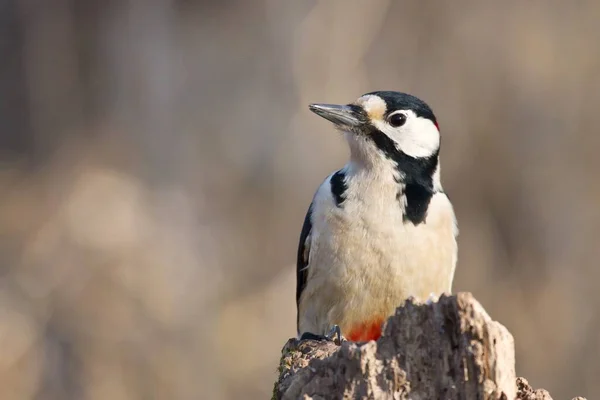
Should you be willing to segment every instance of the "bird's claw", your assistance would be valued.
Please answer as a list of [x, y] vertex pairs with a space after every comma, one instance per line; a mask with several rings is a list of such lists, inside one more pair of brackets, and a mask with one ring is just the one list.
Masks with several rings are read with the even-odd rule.
[[427, 305], [431, 305], [432, 304], [438, 300], [438, 296], [433, 292], [432, 291], [429, 295], [428, 300], [427, 298], [426, 303]]
[[334, 342], [335, 344], [340, 345], [341, 345], [341, 343], [344, 339], [341, 334], [341, 330], [339, 326], [340, 325], [333, 325], [330, 331], [326, 336], [327, 339]]
[[330, 331], [325, 335], [321, 335], [308, 332], [305, 332], [301, 335], [299, 340], [331, 341], [337, 345], [341, 345], [341, 342], [346, 339], [341, 335], [341, 328], [337, 325], [333, 325]]

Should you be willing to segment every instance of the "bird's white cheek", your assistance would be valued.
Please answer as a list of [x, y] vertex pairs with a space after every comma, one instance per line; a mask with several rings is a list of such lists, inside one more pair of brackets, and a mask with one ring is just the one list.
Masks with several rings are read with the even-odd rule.
[[440, 141], [439, 132], [435, 126], [430, 120], [422, 118], [414, 118], [406, 125], [400, 128], [394, 128], [382, 121], [377, 121], [373, 124], [381, 131], [396, 142], [397, 148], [407, 155], [417, 158], [428, 157], [436, 153], [440, 145]]
[[415, 158], [424, 157], [428, 157], [436, 153], [439, 148], [439, 135], [436, 128], [433, 126], [434, 131], [428, 127], [421, 129], [413, 127], [402, 134], [399, 135], [398, 141], [400, 149], [406, 154]]

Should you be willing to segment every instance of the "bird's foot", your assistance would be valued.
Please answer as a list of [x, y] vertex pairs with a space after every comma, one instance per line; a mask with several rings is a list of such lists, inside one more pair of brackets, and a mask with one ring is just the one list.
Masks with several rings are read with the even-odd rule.
[[329, 340], [332, 340], [335, 344], [340, 345], [343, 340], [345, 340], [342, 335], [340, 327], [337, 325], [333, 325], [330, 331], [326, 336]]
[[301, 336], [299, 340], [331, 341], [338, 345], [346, 339], [341, 335], [341, 328], [337, 325], [333, 325], [330, 331], [326, 335], [322, 335], [316, 334], [309, 332], [304, 332]]
[[431, 305], [432, 304], [438, 300], [438, 296], [433, 292], [432, 291], [429, 295], [428, 300], [427, 298], [426, 303], [427, 305]]

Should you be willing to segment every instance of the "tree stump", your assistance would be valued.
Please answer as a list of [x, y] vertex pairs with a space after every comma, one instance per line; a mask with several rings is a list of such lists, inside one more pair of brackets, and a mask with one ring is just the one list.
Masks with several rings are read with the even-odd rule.
[[385, 324], [381, 338], [376, 341], [361, 343], [343, 342], [340, 347], [332, 342], [290, 339], [283, 348], [279, 369], [279, 377], [274, 387], [273, 399], [407, 399], [415, 400], [436, 399], [493, 399], [552, 400], [545, 390], [533, 390], [523, 378], [516, 380], [514, 344], [513, 337], [504, 326], [492, 319], [470, 293], [459, 293], [455, 295], [442, 295], [437, 302], [423, 304], [409, 298]]

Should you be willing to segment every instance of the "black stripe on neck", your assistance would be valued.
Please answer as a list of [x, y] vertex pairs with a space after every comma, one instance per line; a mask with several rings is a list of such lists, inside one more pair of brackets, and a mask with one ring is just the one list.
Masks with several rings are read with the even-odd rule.
[[399, 183], [404, 185], [404, 190], [397, 195], [398, 200], [402, 199], [403, 194], [406, 198], [406, 206], [404, 212], [404, 221], [409, 221], [416, 225], [424, 222], [426, 218], [429, 204], [434, 193], [433, 184], [433, 176], [438, 165], [439, 148], [432, 156], [420, 158], [412, 157], [397, 149], [393, 140], [383, 133], [377, 130], [373, 130], [368, 136], [375, 144], [387, 157], [395, 162], [397, 170], [400, 172], [401, 176]]
[[332, 193], [337, 206], [341, 208], [341, 205], [345, 199], [345, 194], [347, 187], [345, 180], [345, 174], [342, 169], [333, 174], [330, 180], [331, 190]]

